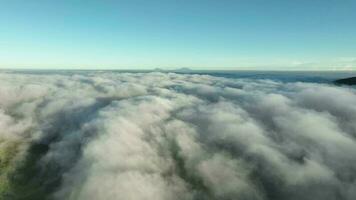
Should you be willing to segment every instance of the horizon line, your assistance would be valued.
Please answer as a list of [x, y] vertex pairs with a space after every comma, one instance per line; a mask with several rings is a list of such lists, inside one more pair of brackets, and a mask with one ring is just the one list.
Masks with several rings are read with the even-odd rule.
[[121, 68], [123, 69], [105, 68], [101, 69], [99, 68], [0, 68], [0, 71], [140, 71], [161, 72], [179, 72], [200, 71], [264, 71], [268, 72], [269, 71], [273, 72], [274, 71], [279, 72], [277, 71], [299, 72], [304, 72], [302, 71], [309, 72], [338, 72], [336, 71], [345, 72], [356, 72], [356, 69], [200, 69], [188, 68], [166, 69], [157, 68], [143, 69], [129, 69]]

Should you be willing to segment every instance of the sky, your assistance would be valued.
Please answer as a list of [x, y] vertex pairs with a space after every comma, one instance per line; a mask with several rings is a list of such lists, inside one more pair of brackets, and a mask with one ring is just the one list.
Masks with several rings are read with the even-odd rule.
[[296, 1], [276, 0], [126, 0], [0, 0], [0, 68], [15, 69], [19, 68], [24, 69], [36, 68], [41, 69], [151, 69], [155, 68], [170, 69], [185, 67], [193, 69], [251, 69], [274, 70], [356, 70], [356, 0], [300, 0]]

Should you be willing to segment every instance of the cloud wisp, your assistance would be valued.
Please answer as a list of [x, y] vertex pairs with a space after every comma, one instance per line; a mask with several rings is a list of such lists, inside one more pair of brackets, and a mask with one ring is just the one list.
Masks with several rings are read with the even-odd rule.
[[161, 200], [231, 199], [252, 200], [342, 199], [350, 200], [356, 197], [356, 89], [313, 83], [285, 83], [268, 80], [235, 79], [201, 75], [189, 75], [170, 73], [132, 73], [88, 72], [75, 74], [46, 74], [2, 73], [0, 79], [0, 199], [26, 199], [115, 200], [119, 199], [132, 200], [156, 199]]

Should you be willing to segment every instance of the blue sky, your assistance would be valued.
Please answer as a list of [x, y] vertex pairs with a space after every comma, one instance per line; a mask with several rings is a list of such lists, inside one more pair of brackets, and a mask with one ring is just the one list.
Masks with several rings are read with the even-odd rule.
[[170, 69], [182, 67], [189, 67], [195, 69], [277, 69], [287, 70], [292, 69], [356, 69], [356, 0], [244, 0], [94, 0], [0, 0], [0, 68], [38, 68], [61, 69], [71, 68], [82, 69], [138, 69], [163, 68]]

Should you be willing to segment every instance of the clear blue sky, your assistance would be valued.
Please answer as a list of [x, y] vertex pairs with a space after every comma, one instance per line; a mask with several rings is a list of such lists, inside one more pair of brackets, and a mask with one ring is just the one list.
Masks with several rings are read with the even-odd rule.
[[0, 0], [0, 68], [51, 68], [126, 69], [171, 68], [187, 67], [198, 69], [356, 69], [356, 0], [186, 0], [24, 0]]

